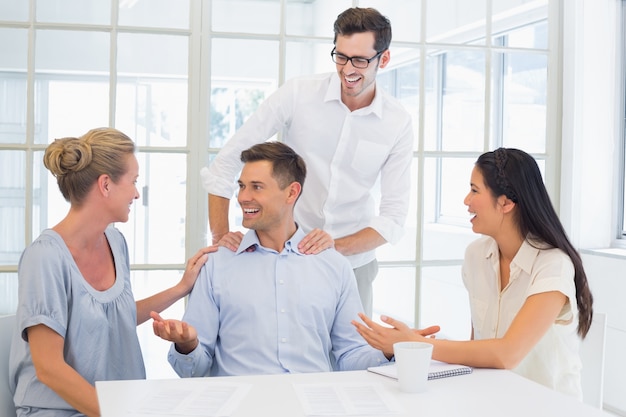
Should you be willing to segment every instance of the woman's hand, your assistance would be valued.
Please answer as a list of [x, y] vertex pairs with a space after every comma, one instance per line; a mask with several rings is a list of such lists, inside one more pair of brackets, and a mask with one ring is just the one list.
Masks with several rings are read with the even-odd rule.
[[359, 316], [363, 322], [352, 321], [358, 332], [371, 346], [382, 351], [385, 355], [389, 357], [393, 355], [393, 344], [397, 342], [406, 341], [425, 341], [426, 337], [432, 337], [440, 330], [440, 326], [433, 326], [420, 330], [410, 328], [404, 323], [387, 316], [381, 316], [381, 320], [392, 327], [383, 326], [374, 322], [362, 313]]
[[185, 290], [184, 295], [188, 294], [194, 286], [200, 271], [201, 267], [205, 264], [208, 259], [208, 254], [217, 251], [219, 245], [213, 245], [201, 249], [187, 261], [185, 270], [181, 279], [180, 284]]

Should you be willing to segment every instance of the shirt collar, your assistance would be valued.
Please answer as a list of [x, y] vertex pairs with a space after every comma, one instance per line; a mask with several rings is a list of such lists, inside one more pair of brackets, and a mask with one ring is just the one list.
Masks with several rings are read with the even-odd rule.
[[[534, 261], [539, 252], [540, 249], [533, 247], [527, 239], [525, 239], [516, 254], [511, 263], [511, 269], [516, 267], [529, 274], [531, 273]], [[496, 242], [494, 239], [490, 239], [490, 243], [487, 247], [485, 257], [487, 259], [491, 258], [494, 263], [499, 261], [499, 250]]]
[[533, 265], [535, 259], [539, 253], [540, 249], [532, 246], [528, 239], [525, 239], [513, 260], [512, 263], [528, 274], [532, 272]]
[[[354, 114], [364, 115], [372, 113], [383, 119], [383, 98], [377, 84], [374, 99], [370, 105], [355, 111]], [[337, 101], [341, 102], [341, 82], [337, 73], [334, 73], [331, 77], [324, 100], [326, 102], [333, 101]]]
[[[243, 252], [251, 252], [260, 249], [266, 251], [270, 251], [270, 249], [266, 248], [261, 245], [255, 230], [249, 230], [244, 236], [236, 252], [237, 256]], [[291, 252], [301, 255], [303, 254], [298, 249], [298, 243], [306, 236], [302, 229], [298, 226], [296, 232], [285, 243], [284, 251]]]

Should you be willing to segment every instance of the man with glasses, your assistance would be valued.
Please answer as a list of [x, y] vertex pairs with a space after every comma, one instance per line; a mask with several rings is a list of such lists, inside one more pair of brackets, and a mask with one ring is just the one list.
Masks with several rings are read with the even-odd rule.
[[[209, 221], [213, 242], [236, 251], [242, 237], [241, 232], [229, 233], [228, 207], [235, 188], [234, 179], [241, 168], [239, 157], [241, 151], [280, 132], [282, 140], [304, 158], [309, 168], [308, 184], [295, 211], [296, 222], [309, 233], [299, 244], [302, 253], [313, 254], [334, 245], [337, 251], [348, 257], [354, 270], [365, 314], [372, 315], [372, 283], [378, 271], [375, 249], [386, 242], [397, 243], [401, 237], [409, 203], [413, 137], [411, 117], [398, 101], [376, 86], [376, 76], [379, 68], [385, 68], [390, 60], [391, 25], [388, 19], [373, 8], [350, 8], [340, 14], [334, 24], [334, 47], [331, 53], [337, 72], [298, 78], [288, 81], [266, 100], [226, 144], [209, 167], [202, 170], [203, 183], [209, 194]], [[379, 184], [380, 202], [377, 211], [372, 192]]]

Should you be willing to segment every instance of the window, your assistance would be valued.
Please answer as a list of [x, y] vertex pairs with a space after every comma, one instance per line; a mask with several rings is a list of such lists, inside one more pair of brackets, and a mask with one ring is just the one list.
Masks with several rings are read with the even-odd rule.
[[[547, 140], [548, 52], [547, 3], [541, 3], [531, 11], [527, 8], [517, 14], [510, 8], [492, 16], [492, 27], [498, 29], [489, 39], [476, 33], [477, 22], [466, 22], [460, 27], [441, 34], [434, 33], [431, 24], [437, 29], [437, 19], [445, 20], [445, 14], [438, 15], [436, 7], [430, 12], [427, 32], [436, 43], [426, 43], [423, 55], [409, 50], [403, 51], [405, 58], [400, 65], [393, 66], [399, 55], [392, 51], [392, 68], [379, 76], [380, 84], [399, 98], [424, 126], [415, 123], [415, 131], [421, 133], [416, 147], [413, 177], [417, 179], [417, 192], [412, 198], [411, 210], [416, 210], [418, 217], [407, 219], [405, 239], [398, 245], [381, 247], [378, 252], [382, 267], [375, 284], [375, 311], [412, 323], [415, 317], [422, 325], [441, 324], [449, 337], [464, 338], [469, 336], [469, 325], [458, 312], [467, 311], [467, 297], [459, 274], [465, 247], [477, 237], [471, 230], [463, 200], [469, 189], [469, 176], [475, 160], [482, 152], [502, 146], [524, 149], [535, 156], [545, 175], [548, 144]], [[405, 278], [412, 273], [404, 270], [404, 264], [411, 259], [416, 261], [415, 279]], [[420, 62], [423, 58], [424, 73], [420, 80]], [[447, 309], [452, 305], [456, 306], [452, 314]], [[433, 293], [445, 297], [431, 299]]]
[[[138, 299], [177, 281], [186, 259], [207, 242], [206, 193], [200, 184], [199, 169], [209, 163], [233, 133], [271, 92], [288, 79], [302, 74], [336, 71], [329, 55], [333, 40], [332, 23], [339, 13], [350, 6], [375, 7], [391, 19], [394, 35], [391, 64], [379, 74], [378, 85], [395, 95], [412, 115], [415, 136], [410, 209], [401, 243], [379, 248], [380, 273], [374, 284], [376, 314], [388, 314], [412, 324], [440, 323], [452, 338], [466, 337], [469, 330], [469, 307], [459, 273], [465, 246], [476, 237], [469, 229], [464, 201], [473, 162], [483, 152], [498, 146], [519, 147], [532, 153], [541, 162], [550, 191], [558, 191], [554, 171], [558, 164], [554, 131], [555, 117], [550, 117], [547, 102], [556, 102], [557, 82], [549, 83], [548, 68], [556, 63], [557, 48], [547, 48], [558, 32], [558, 7], [548, 7], [548, 0], [396, 0], [392, 2], [381, 0], [120, 0], [113, 14], [110, 2], [74, 0], [34, 0], [30, 9], [27, 2], [3, 2], [0, 10], [0, 188], [0, 315], [16, 309], [17, 265], [21, 252], [43, 229], [57, 224], [68, 208], [41, 159], [46, 146], [53, 138], [80, 135], [92, 127], [110, 125], [128, 133], [138, 144], [140, 199], [134, 205], [129, 222], [117, 225], [127, 238], [131, 255], [132, 281]], [[158, 341], [146, 324], [139, 329], [149, 377], [171, 376], [171, 371], [164, 359], [169, 344]], [[231, 203], [231, 228], [240, 226], [240, 210]], [[178, 302], [166, 316], [182, 317], [183, 303]]]

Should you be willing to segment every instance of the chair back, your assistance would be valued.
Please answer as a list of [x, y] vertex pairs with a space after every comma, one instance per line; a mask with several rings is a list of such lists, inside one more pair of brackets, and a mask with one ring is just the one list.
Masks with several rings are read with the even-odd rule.
[[585, 338], [581, 343], [580, 350], [580, 355], [583, 367], [581, 377], [583, 396], [583, 402], [602, 410], [603, 404], [604, 376], [605, 354], [606, 328], [607, 323], [606, 318], [606, 313], [602, 313], [594, 312], [592, 324], [588, 333]]
[[0, 416], [14, 417], [16, 416], [16, 412], [13, 400], [13, 396], [9, 388], [9, 371], [8, 367], [12, 336], [15, 328], [15, 323], [16, 319], [15, 315], [0, 316]]

